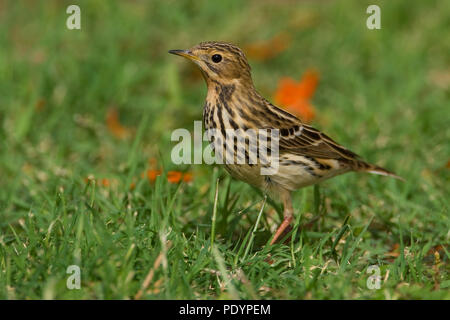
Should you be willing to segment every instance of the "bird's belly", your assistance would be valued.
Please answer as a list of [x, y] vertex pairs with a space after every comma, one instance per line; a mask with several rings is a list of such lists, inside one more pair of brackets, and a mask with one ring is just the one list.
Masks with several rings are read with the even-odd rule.
[[322, 168], [317, 167], [315, 161], [312, 161], [300, 156], [295, 158], [301, 159], [301, 162], [288, 162], [280, 161], [278, 171], [272, 178], [273, 181], [288, 190], [294, 190], [321, 182], [335, 176], [349, 171], [349, 168], [342, 166], [335, 160], [329, 160], [330, 167]]
[[254, 165], [250, 166], [249, 164], [224, 164], [225, 169], [228, 171], [233, 178], [240, 180], [259, 188], [263, 188], [265, 184], [265, 176], [261, 174], [260, 165]]

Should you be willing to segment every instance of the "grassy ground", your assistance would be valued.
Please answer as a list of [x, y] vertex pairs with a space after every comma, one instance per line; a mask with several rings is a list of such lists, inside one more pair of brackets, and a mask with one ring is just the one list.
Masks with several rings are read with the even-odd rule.
[[[367, 30], [365, 8], [374, 1], [287, 1], [279, 4], [275, 1], [217, 1], [79, 1], [82, 13], [82, 30], [69, 31], [65, 26], [67, 1], [10, 1], [0, 1], [0, 298], [115, 299], [141, 298], [152, 299], [211, 299], [234, 298], [293, 299], [449, 299], [449, 163], [450, 156], [449, 65], [449, 1], [376, 1], [381, 7], [382, 30]], [[230, 179], [222, 169], [203, 165], [180, 167], [170, 163], [171, 130], [182, 127], [192, 129], [194, 120], [200, 120], [206, 86], [185, 60], [166, 54], [168, 49], [186, 48], [204, 40], [228, 40], [240, 45], [270, 38], [284, 32], [293, 39], [286, 51], [267, 61], [250, 60], [256, 85], [266, 97], [271, 98], [281, 77], [288, 76], [298, 79], [307, 68], [316, 68], [322, 77], [313, 101], [318, 115], [312, 124], [371, 161], [391, 169], [406, 179], [405, 183], [378, 176], [350, 174], [295, 192], [296, 229], [288, 245], [267, 246], [271, 232], [279, 222], [278, 205], [267, 204], [252, 235], [262, 204], [262, 195], [247, 185]], [[78, 265], [81, 270], [81, 290], [67, 290], [67, 266]], [[172, 185], [165, 177], [168, 170], [190, 171], [194, 181]], [[368, 266], [378, 265], [382, 279], [380, 290], [367, 288]], [[165, 172], [152, 183], [140, 175], [155, 166], [153, 157]], [[121, 125], [106, 122], [107, 111], [116, 108]], [[218, 211], [213, 239], [211, 224], [215, 203]], [[274, 262], [270, 265], [264, 261], [270, 251]], [[221, 178], [215, 202], [216, 179]]]

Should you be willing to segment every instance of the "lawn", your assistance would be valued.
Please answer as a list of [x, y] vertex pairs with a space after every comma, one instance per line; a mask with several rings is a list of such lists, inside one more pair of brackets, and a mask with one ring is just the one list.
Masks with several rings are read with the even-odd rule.
[[[0, 299], [439, 299], [449, 299], [450, 75], [450, 2], [444, 1], [76, 1], [81, 9], [81, 30], [66, 29], [67, 7], [75, 1], [28, 1], [0, 0]], [[190, 62], [166, 53], [171, 49], [184, 49], [206, 40], [225, 40], [246, 48], [262, 43], [257, 51], [269, 56], [248, 55], [255, 84], [262, 94], [272, 101], [281, 78], [288, 77], [298, 80], [307, 70], [316, 69], [321, 80], [311, 101], [316, 114], [311, 124], [368, 160], [398, 173], [406, 182], [374, 175], [350, 173], [294, 192], [295, 226], [288, 242], [269, 246], [270, 235], [280, 222], [280, 204], [270, 201], [263, 207], [263, 194], [244, 183], [231, 179], [220, 166], [172, 164], [172, 131], [180, 127], [193, 131], [194, 120], [200, 120], [207, 86]], [[375, 2], [381, 7], [381, 30], [371, 30], [366, 27], [366, 8]], [[67, 283], [71, 264], [80, 267], [80, 289], [69, 289]], [[381, 278], [376, 288], [373, 279], [378, 273]], [[281, 45], [272, 43], [282, 35]], [[279, 52], [267, 52], [278, 46]]]

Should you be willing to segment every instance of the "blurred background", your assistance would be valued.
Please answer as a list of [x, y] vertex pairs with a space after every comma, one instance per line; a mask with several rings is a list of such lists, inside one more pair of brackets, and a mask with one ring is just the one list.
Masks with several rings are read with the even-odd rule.
[[131, 146], [143, 117], [148, 116], [141, 142], [140, 160], [169, 156], [171, 131], [178, 127], [193, 128], [193, 120], [200, 120], [206, 87], [197, 69], [185, 60], [166, 54], [169, 49], [185, 49], [205, 40], [221, 40], [235, 43], [246, 51], [252, 67], [255, 85], [264, 96], [273, 101], [281, 78], [288, 77], [298, 81], [309, 68], [317, 71], [320, 80], [313, 99], [315, 125], [362, 155], [407, 175], [411, 172], [401, 170], [415, 166], [435, 170], [445, 165], [449, 155], [448, 147], [450, 111], [448, 102], [449, 74], [449, 7], [447, 1], [380, 1], [382, 30], [369, 30], [366, 26], [368, 1], [230, 1], [213, 3], [205, 1], [75, 1], [81, 7], [81, 30], [68, 30], [66, 26], [68, 1], [1, 1], [0, 71], [2, 78], [0, 89], [1, 183], [2, 188], [21, 188], [22, 175], [52, 179], [53, 175], [64, 174], [84, 177], [91, 173], [98, 175], [113, 175], [125, 168]]
[[[173, 186], [168, 186], [167, 192], [175, 192], [177, 183], [184, 181], [183, 194], [188, 202], [211, 192], [213, 168], [206, 166], [176, 166], [170, 162], [170, 152], [174, 144], [169, 138], [175, 128], [193, 129], [193, 120], [200, 120], [207, 86], [192, 63], [166, 53], [171, 49], [186, 49], [202, 41], [215, 40], [231, 42], [243, 48], [249, 60], [256, 88], [268, 99], [291, 111], [370, 161], [389, 168], [405, 178], [409, 183], [402, 189], [396, 189], [387, 201], [395, 208], [396, 203], [410, 201], [423, 209], [422, 215], [448, 217], [450, 154], [450, 95], [450, 1], [277, 1], [271, 0], [233, 1], [16, 1], [0, 0], [0, 230], [7, 234], [0, 242], [14, 241], [10, 226], [18, 225], [29, 212], [49, 211], [60, 191], [73, 192], [73, 199], [93, 180], [101, 187], [105, 203], [111, 202], [120, 207], [130, 190], [138, 190], [143, 202], [151, 196], [156, 176], [163, 174]], [[350, 197], [363, 187], [367, 193], [383, 191], [387, 181], [364, 176], [357, 178], [346, 176], [337, 180], [327, 195], [336, 196], [351, 182]], [[375, 3], [381, 7], [381, 30], [368, 30], [366, 7]], [[66, 9], [72, 3], [81, 7], [81, 30], [68, 30]], [[185, 203], [184, 223], [206, 222], [210, 219], [203, 209], [190, 216], [192, 207]], [[449, 240], [443, 229], [436, 237], [444, 241]], [[247, 201], [258, 199], [257, 193], [250, 193]], [[398, 212], [407, 213], [411, 208], [406, 205]], [[426, 230], [442, 220], [430, 221]], [[294, 103], [283, 102], [296, 96]], [[78, 213], [75, 204], [69, 212]], [[343, 213], [335, 220], [342, 222]]]

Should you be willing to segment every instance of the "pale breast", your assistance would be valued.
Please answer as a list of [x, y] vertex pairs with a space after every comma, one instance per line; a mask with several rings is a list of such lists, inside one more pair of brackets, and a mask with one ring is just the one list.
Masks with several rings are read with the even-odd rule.
[[206, 101], [203, 112], [203, 121], [211, 147], [215, 151], [216, 161], [224, 165], [225, 169], [236, 179], [241, 180], [252, 185], [264, 189], [265, 179], [261, 172], [261, 167], [258, 162], [258, 156], [251, 142], [252, 137], [239, 127], [238, 123], [240, 123], [239, 119], [233, 119], [236, 115], [231, 115], [229, 110], [221, 105], [219, 99]]

